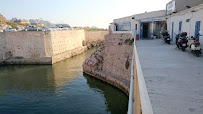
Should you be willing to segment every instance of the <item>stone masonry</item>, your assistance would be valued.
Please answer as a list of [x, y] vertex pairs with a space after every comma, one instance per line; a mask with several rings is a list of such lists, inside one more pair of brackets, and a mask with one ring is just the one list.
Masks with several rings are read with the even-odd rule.
[[[105, 32], [101, 31], [96, 32], [98, 33], [88, 33], [88, 36], [85, 36], [85, 31], [83, 30], [60, 30], [58, 31], [30, 31], [10, 32], [6, 32], [0, 33], [0, 63], [13, 64], [53, 64], [62, 60], [66, 59], [83, 52], [87, 49], [87, 47], [84, 43], [84, 42], [89, 41], [89, 45], [92, 42], [97, 41], [101, 41], [105, 34]], [[104, 35], [102, 36], [96, 36], [98, 35]]]
[[95, 77], [115, 86], [119, 88], [124, 91], [128, 96], [129, 92], [130, 78], [131, 65], [133, 48], [133, 44], [134, 40], [132, 35], [130, 33], [126, 33], [124, 34], [109, 34], [105, 36], [104, 47], [99, 49], [88, 58], [87, 58], [83, 64], [83, 69], [85, 73]]

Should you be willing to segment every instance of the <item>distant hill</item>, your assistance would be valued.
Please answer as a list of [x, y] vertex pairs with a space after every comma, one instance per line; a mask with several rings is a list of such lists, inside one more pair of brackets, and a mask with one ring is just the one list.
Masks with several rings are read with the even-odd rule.
[[4, 17], [2, 17], [4, 16], [0, 14], [0, 24], [5, 24], [5, 23], [9, 21]]
[[2, 17], [4, 16], [0, 14], [0, 29], [5, 29], [9, 27], [12, 27], [7, 24], [8, 20], [4, 17]]
[[2, 15], [0, 13], [0, 29], [5, 29], [10, 27], [18, 29], [16, 28], [23, 28], [24, 26], [25, 25], [21, 25], [14, 22], [12, 22], [8, 20]]

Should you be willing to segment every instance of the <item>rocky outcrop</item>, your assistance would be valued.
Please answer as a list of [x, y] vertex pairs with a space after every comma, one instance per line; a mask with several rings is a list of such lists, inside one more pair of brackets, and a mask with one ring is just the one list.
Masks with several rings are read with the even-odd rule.
[[87, 72], [91, 73], [97, 70], [102, 70], [103, 64], [103, 49], [105, 48], [99, 48], [93, 53], [92, 53], [90, 57], [86, 59], [84, 63], [83, 64], [83, 70]]
[[104, 54], [105, 56], [104, 52], [104, 48], [98, 48], [95, 52], [91, 54], [91, 56], [87, 58], [83, 64], [83, 69], [84, 73], [88, 74], [89, 75], [99, 79], [112, 85], [120, 89], [128, 95], [129, 95], [129, 82], [127, 80], [123, 80], [123, 79], [117, 76], [110, 74], [112, 73], [104, 72], [103, 70]]
[[133, 45], [134, 40], [132, 35], [130, 34], [110, 34], [105, 36], [104, 47], [99, 49], [88, 58], [87, 58], [83, 64], [83, 72], [87, 74], [97, 78], [106, 82], [121, 89], [123, 91], [128, 95], [129, 94], [130, 78], [130, 73], [131, 69], [130, 68], [132, 59]]

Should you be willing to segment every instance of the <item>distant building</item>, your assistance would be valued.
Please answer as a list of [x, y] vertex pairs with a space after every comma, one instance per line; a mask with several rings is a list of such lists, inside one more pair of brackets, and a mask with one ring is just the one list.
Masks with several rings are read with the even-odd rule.
[[49, 21], [45, 21], [40, 19], [30, 19], [29, 21], [31, 25], [45, 26], [50, 27], [53, 25], [53, 23], [52, 25]]
[[56, 27], [63, 28], [72, 28], [67, 24], [55, 24]]
[[29, 21], [31, 25], [37, 25], [38, 24], [34, 19], [30, 19]]
[[30, 24], [28, 20], [23, 19], [23, 20], [20, 19], [18, 20], [13, 21], [19, 24]]
[[19, 20], [16, 18], [11, 18], [13, 19], [9, 20], [13, 22]]

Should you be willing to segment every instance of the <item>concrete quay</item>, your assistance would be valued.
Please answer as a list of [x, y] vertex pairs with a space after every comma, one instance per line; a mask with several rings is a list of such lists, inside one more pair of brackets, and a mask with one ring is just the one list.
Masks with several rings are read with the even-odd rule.
[[164, 43], [159, 39], [155, 40], [142, 40], [136, 41], [136, 45], [139, 57], [140, 62], [144, 77], [147, 89], [154, 114], [202, 114], [203, 112], [203, 55], [197, 57], [190, 52], [188, 47], [185, 53], [180, 50], [174, 45], [168, 45]]

